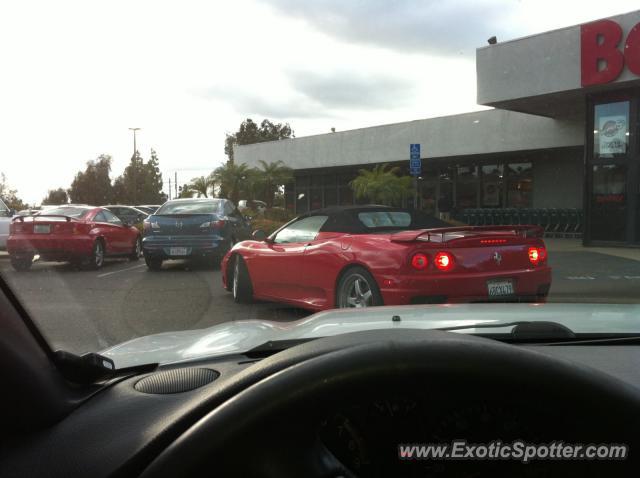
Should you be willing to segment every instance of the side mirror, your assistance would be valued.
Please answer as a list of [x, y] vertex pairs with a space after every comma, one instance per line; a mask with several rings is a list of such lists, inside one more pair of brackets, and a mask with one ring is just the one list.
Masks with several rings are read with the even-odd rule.
[[9, 209], [9, 217], [13, 217], [13, 216], [17, 215], [17, 213], [16, 209]]
[[252, 238], [257, 241], [265, 241], [267, 240], [267, 236], [265, 232], [262, 230], [258, 229], [252, 233]]

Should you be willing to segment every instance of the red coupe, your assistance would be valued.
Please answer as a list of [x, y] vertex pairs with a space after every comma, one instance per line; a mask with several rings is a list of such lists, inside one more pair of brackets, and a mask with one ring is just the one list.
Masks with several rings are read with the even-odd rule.
[[141, 237], [137, 228], [122, 221], [112, 213], [104, 208], [84, 206], [65, 206], [48, 210], [44, 213], [27, 217], [17, 217], [12, 221], [7, 246], [12, 266], [17, 270], [21, 271], [29, 269], [36, 253], [45, 261], [68, 261], [78, 264], [86, 263], [91, 268], [97, 269], [103, 266], [106, 256], [124, 256], [134, 260], [139, 259], [141, 252]]
[[378, 206], [353, 206], [317, 210], [298, 217], [267, 237], [260, 231], [254, 232], [254, 239], [236, 244], [223, 259], [222, 268], [223, 284], [239, 303], [255, 299], [282, 302], [306, 309], [317, 310], [341, 307], [457, 302], [518, 301], [544, 301], [550, 289], [551, 269], [547, 265], [547, 253], [542, 238], [542, 229], [536, 226], [472, 226], [454, 227], [433, 217], [401, 209]]

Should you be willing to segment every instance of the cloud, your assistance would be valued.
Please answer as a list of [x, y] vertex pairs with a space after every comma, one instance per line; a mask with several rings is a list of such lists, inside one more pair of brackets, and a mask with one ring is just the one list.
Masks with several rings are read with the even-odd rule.
[[343, 70], [331, 72], [289, 71], [288, 77], [293, 89], [325, 108], [345, 110], [372, 110], [402, 106], [408, 103], [415, 89], [412, 83], [404, 79], [373, 73], [365, 73]]
[[334, 116], [330, 112], [321, 110], [318, 104], [301, 95], [291, 95], [284, 97], [265, 91], [254, 93], [239, 87], [228, 85], [218, 85], [196, 92], [196, 96], [219, 100], [231, 106], [235, 111], [244, 116], [255, 115], [277, 120], [287, 120], [301, 118], [329, 118]]
[[242, 115], [257, 115], [275, 119], [308, 118], [338, 118], [337, 111], [369, 110], [378, 110], [402, 107], [409, 103], [416, 89], [412, 81], [373, 72], [352, 71], [343, 69], [329, 72], [317, 72], [309, 70], [286, 70], [285, 75], [289, 88], [280, 88], [276, 91], [261, 91], [256, 93], [240, 86], [219, 84], [208, 88], [195, 91], [196, 96], [222, 101], [230, 105], [234, 110]]
[[353, 43], [366, 44], [407, 52], [428, 53], [438, 55], [473, 54], [476, 48], [486, 44], [486, 39], [496, 34], [500, 38], [513, 35], [509, 22], [503, 21], [513, 14], [512, 4], [499, 3], [495, 0], [470, 0], [453, 2], [440, 0], [369, 0], [363, 1], [341, 0], [316, 0], [312, 1], [286, 0], [262, 0], [280, 13], [304, 20], [322, 32]]

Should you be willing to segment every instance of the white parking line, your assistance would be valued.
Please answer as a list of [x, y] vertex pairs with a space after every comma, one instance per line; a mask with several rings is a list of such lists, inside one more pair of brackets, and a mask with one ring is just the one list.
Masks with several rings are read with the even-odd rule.
[[98, 275], [97, 278], [101, 278], [105, 277], [122, 272], [130, 271], [141, 267], [145, 267], [145, 264], [140, 264], [135, 266], [127, 268], [109, 272]]

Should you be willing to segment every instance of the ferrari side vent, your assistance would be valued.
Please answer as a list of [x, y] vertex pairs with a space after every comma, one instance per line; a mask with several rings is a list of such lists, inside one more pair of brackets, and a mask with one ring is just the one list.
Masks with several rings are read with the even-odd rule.
[[185, 392], [196, 389], [212, 382], [219, 377], [219, 373], [215, 370], [204, 368], [187, 368], [183, 369], [174, 369], [155, 373], [144, 378], [135, 383], [134, 388], [140, 392], [150, 394], [172, 394]]

